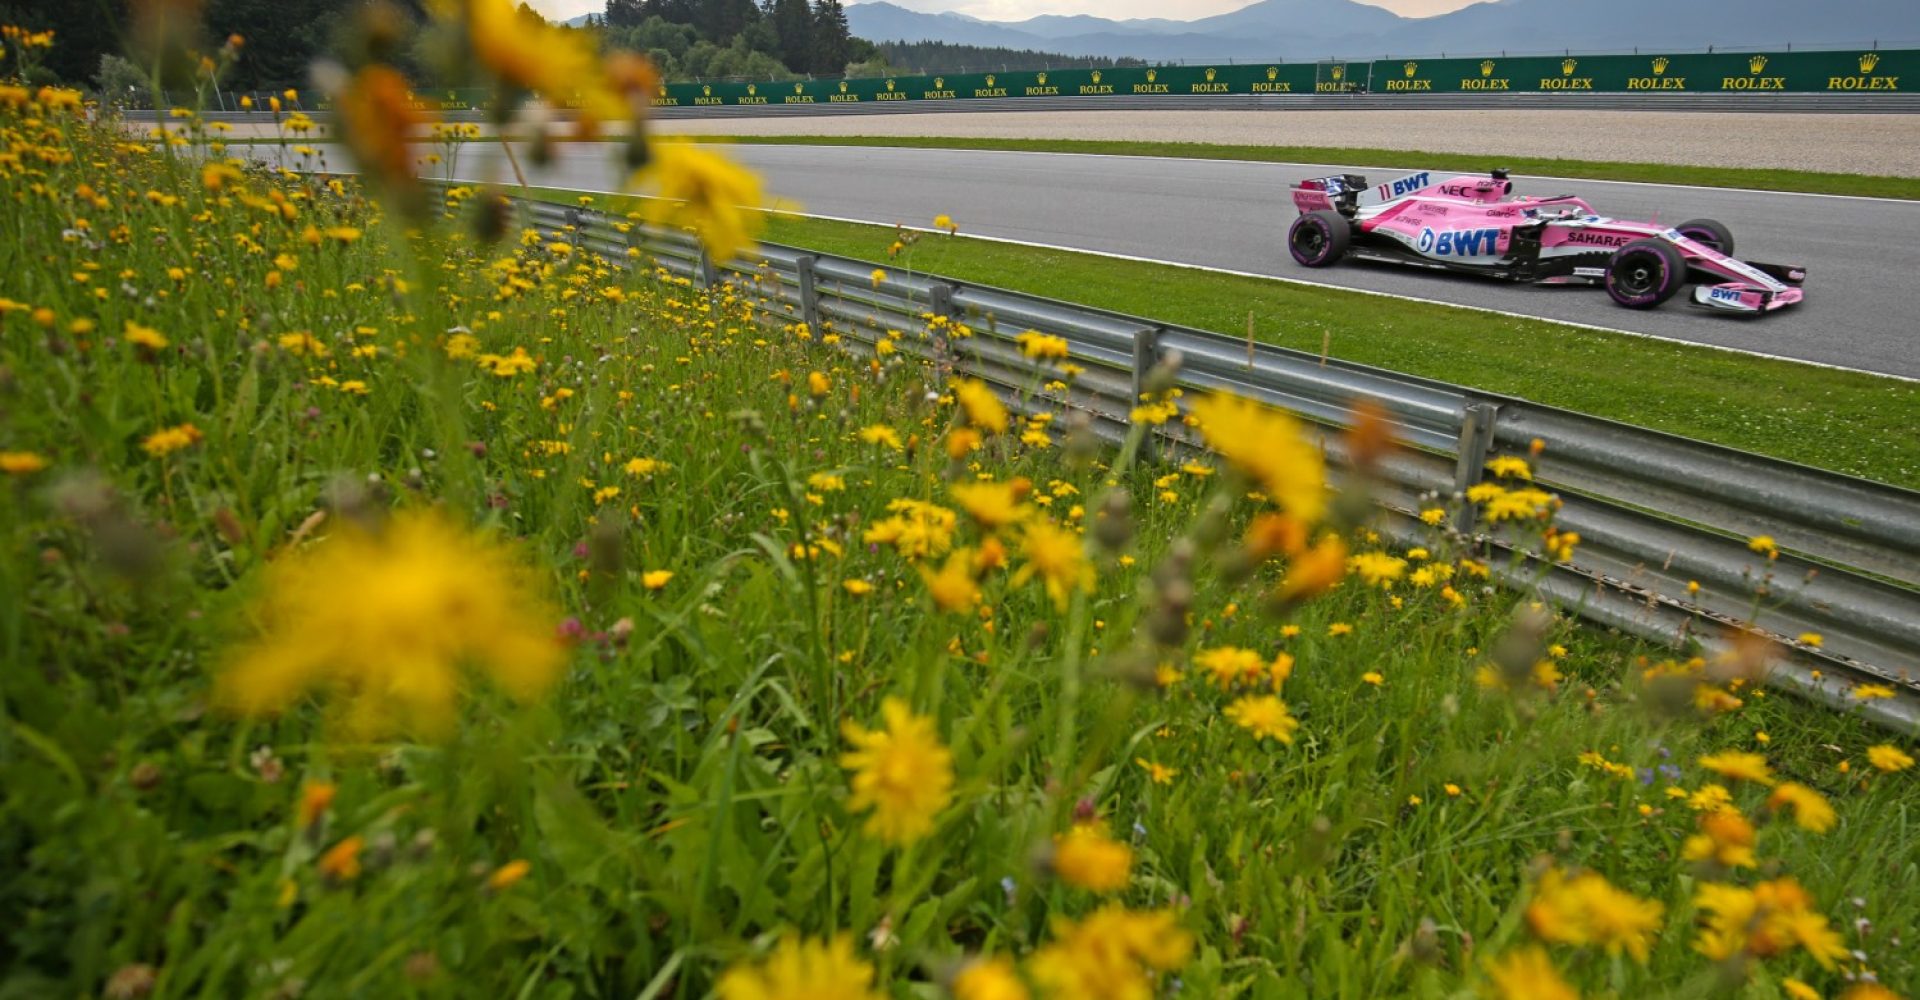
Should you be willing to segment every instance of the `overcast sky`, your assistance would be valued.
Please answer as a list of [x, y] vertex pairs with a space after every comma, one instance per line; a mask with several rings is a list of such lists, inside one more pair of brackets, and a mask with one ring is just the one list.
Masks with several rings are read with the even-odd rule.
[[[1139, 17], [1194, 19], [1235, 10], [1249, 5], [1252, 0], [1182, 0], [1176, 5], [1163, 0], [890, 0], [900, 6], [927, 12], [956, 12], [993, 20], [1019, 20], [1043, 14], [1092, 14], [1117, 19]], [[1424, 16], [1441, 13], [1467, 6], [1477, 0], [1361, 0], [1409, 16]], [[565, 18], [604, 10], [605, 0], [528, 0], [534, 7], [551, 17]]]

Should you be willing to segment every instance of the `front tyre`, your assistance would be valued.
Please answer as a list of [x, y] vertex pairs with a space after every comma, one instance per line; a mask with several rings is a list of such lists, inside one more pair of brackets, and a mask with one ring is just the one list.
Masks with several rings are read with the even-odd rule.
[[1703, 218], [1684, 222], [1675, 227], [1675, 231], [1688, 238], [1710, 247], [1723, 255], [1733, 256], [1735, 248], [1734, 239], [1728, 227], [1716, 220]]
[[1337, 263], [1348, 253], [1352, 232], [1350, 221], [1338, 212], [1324, 210], [1306, 213], [1296, 218], [1289, 230], [1288, 243], [1291, 255], [1298, 264], [1312, 268], [1323, 268]]
[[1638, 240], [1620, 248], [1608, 262], [1604, 283], [1609, 294], [1618, 305], [1634, 309], [1650, 309], [1659, 306], [1675, 295], [1685, 283], [1687, 268], [1684, 256], [1672, 244], [1659, 240]]

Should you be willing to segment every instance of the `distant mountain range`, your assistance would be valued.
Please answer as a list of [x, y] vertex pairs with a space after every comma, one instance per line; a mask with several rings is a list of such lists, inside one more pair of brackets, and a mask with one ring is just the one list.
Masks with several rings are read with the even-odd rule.
[[1016, 22], [993, 22], [951, 13], [924, 14], [879, 0], [846, 7], [853, 35], [873, 41], [936, 41], [981, 46], [1041, 50], [1076, 56], [1132, 57], [1156, 61], [1203, 61], [1465, 55], [1511, 52], [1667, 50], [1866, 45], [1920, 47], [1920, 0], [1541, 0], [1487, 0], [1439, 17], [1409, 18], [1354, 0], [1261, 0], [1231, 13], [1189, 21], [1047, 15]]

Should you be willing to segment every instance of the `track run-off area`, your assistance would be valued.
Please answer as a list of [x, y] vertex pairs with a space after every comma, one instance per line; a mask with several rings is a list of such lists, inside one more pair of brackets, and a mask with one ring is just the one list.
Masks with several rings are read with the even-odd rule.
[[[1595, 288], [1519, 285], [1382, 264], [1352, 263], [1317, 271], [1298, 267], [1285, 252], [1284, 234], [1295, 213], [1286, 189], [1301, 178], [1357, 172], [1376, 182], [1423, 168], [1414, 155], [1398, 169], [1332, 164], [1291, 164], [1076, 154], [794, 145], [734, 145], [728, 154], [763, 175], [769, 206], [844, 220], [926, 227], [937, 214], [950, 215], [966, 235], [1260, 275], [1496, 311], [1909, 378], [1920, 378], [1920, 322], [1912, 282], [1920, 267], [1920, 202], [1516, 175], [1516, 193], [1534, 195], [1578, 194], [1604, 215], [1675, 223], [1703, 216], [1730, 226], [1741, 259], [1805, 265], [1809, 272], [1804, 305], [1753, 319], [1710, 314], [1676, 300], [1650, 312], [1621, 309]], [[624, 179], [608, 149], [561, 144], [546, 165], [526, 167], [534, 185], [595, 191], [617, 191]], [[452, 176], [458, 180], [505, 182], [513, 176], [498, 143], [479, 142], [461, 147]], [[235, 146], [263, 159], [296, 158], [279, 146]], [[338, 146], [321, 146], [329, 166], [340, 170], [347, 156]]]

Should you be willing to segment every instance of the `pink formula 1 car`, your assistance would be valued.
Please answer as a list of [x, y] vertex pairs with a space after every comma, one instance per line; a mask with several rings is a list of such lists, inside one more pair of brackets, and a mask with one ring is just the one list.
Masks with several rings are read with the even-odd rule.
[[1390, 261], [1542, 284], [1602, 284], [1617, 304], [1638, 310], [1660, 306], [1687, 285], [1697, 285], [1690, 300], [1701, 307], [1741, 314], [1761, 314], [1802, 301], [1803, 267], [1744, 262], [1733, 257], [1734, 241], [1726, 226], [1704, 218], [1672, 226], [1604, 218], [1578, 197], [1514, 197], [1507, 171], [1497, 170], [1485, 177], [1469, 176], [1437, 181], [1428, 173], [1417, 174], [1374, 187], [1355, 174], [1307, 180], [1291, 190], [1300, 214], [1289, 230], [1288, 245], [1295, 262], [1308, 267], [1328, 267], [1347, 257]]

